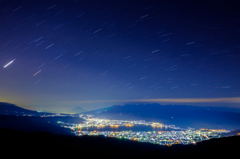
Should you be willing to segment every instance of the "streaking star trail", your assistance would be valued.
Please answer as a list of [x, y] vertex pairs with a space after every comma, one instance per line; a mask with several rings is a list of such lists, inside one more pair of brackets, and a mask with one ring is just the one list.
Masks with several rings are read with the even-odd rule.
[[33, 75], [34, 76], [41, 72], [41, 70], [40, 70]]
[[15, 59], [11, 61], [4, 66], [4, 68], [5, 68], [10, 65], [10, 64], [14, 62]]

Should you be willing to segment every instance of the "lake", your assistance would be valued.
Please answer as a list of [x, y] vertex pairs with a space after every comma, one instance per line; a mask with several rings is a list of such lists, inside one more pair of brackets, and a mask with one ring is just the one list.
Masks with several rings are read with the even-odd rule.
[[86, 131], [95, 131], [93, 130], [98, 131], [173, 131], [171, 130], [177, 131], [181, 131], [181, 129], [175, 129], [171, 128], [167, 127], [169, 128], [161, 127], [163, 128], [159, 127], [153, 127], [149, 125], [135, 125], [131, 127], [124, 126], [114, 127], [107, 126], [103, 127], [88, 127], [79, 129], [77, 130]]

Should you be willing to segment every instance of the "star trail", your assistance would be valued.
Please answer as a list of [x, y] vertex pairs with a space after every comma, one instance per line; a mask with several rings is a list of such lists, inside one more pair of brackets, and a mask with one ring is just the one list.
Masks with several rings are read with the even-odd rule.
[[15, 59], [11, 61], [4, 66], [4, 68], [8, 67], [11, 63], [13, 63]]
[[34, 1], [26, 0], [0, 0], [0, 63], [2, 67], [0, 71], [0, 101], [12, 103], [30, 109], [63, 112], [80, 106], [87, 110], [91, 110], [131, 102], [153, 102], [162, 103], [166, 102], [174, 104], [183, 103], [189, 103], [197, 105], [233, 107], [239, 107], [239, 100], [234, 100], [240, 98], [240, 38], [240, 16], [237, 3], [220, 0], [165, 1], [149, 0], [131, 1], [121, 0], [107, 1], [95, 0], [38, 0]]

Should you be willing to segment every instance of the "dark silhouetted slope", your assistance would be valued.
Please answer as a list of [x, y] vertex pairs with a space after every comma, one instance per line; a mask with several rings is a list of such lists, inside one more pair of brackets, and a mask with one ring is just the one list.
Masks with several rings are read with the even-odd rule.
[[195, 145], [174, 145], [170, 147], [151, 144], [149, 143], [141, 143], [123, 139], [122, 140], [114, 138], [108, 138], [101, 136], [83, 136], [79, 137], [75, 136], [59, 135], [55, 135], [50, 133], [42, 132], [34, 132], [32, 133], [19, 131], [8, 129], [0, 129], [0, 135], [1, 145], [5, 145], [1, 148], [1, 152], [5, 152], [9, 151], [17, 154], [20, 152], [22, 153], [26, 151], [37, 154], [46, 155], [53, 155], [56, 157], [61, 157], [65, 153], [69, 155], [68, 157], [73, 156], [83, 156], [92, 158], [93, 156], [108, 155], [106, 156], [100, 156], [103, 157], [127, 157], [131, 155], [135, 157], [143, 157], [145, 154], [147, 158], [148, 157], [155, 156], [155, 157], [166, 156], [194, 155], [195, 156], [217, 156], [228, 155], [228, 157], [238, 154], [238, 147], [236, 143], [239, 143], [240, 137], [238, 136], [219, 138], [209, 140], [198, 143]]
[[5, 114], [10, 115], [14, 115], [18, 113], [25, 113], [34, 114], [38, 112], [36, 111], [34, 111], [22, 108], [17, 106], [13, 104], [0, 102], [0, 114], [3, 115], [7, 115]]
[[[50, 132], [54, 134], [63, 134], [72, 135], [70, 129], [59, 127], [61, 126], [57, 125], [57, 118], [53, 117], [46, 118], [30, 116], [16, 116], [0, 115], [0, 128], [8, 128], [16, 130], [31, 132], [38, 131], [45, 131]], [[79, 119], [79, 121], [84, 119], [77, 118]]]

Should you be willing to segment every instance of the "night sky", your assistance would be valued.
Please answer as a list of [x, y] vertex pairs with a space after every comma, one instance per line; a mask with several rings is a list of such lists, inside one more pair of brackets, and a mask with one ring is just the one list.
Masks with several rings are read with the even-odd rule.
[[240, 15], [238, 2], [223, 0], [192, 0], [187, 1], [163, 0], [71, 0], [0, 0], [0, 102], [8, 102], [31, 110], [65, 112], [79, 106], [87, 110], [91, 110], [131, 102], [152, 102], [176, 104], [202, 105], [211, 106], [240, 107]]

